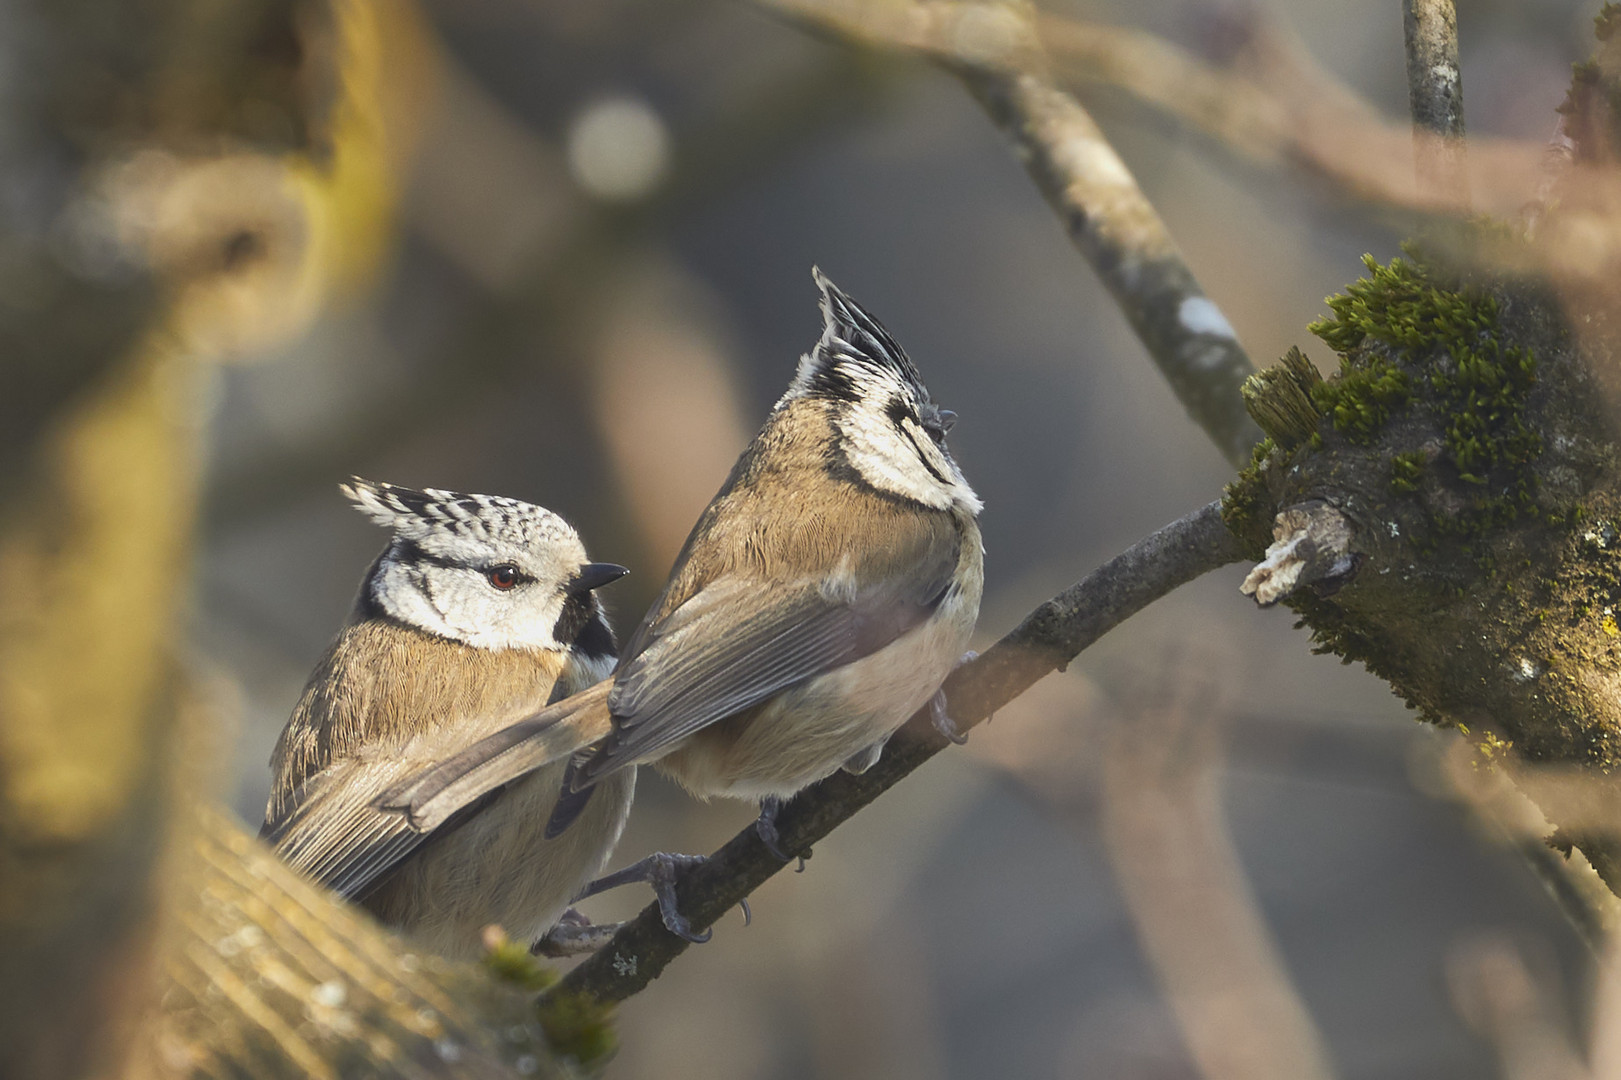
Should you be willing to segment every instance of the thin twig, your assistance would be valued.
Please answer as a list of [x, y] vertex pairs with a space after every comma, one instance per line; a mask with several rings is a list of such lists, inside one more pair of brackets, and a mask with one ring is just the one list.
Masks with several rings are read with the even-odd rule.
[[[1238, 544], [1221, 521], [1218, 503], [1212, 503], [1152, 534], [1043, 605], [984, 654], [955, 672], [945, 685], [953, 720], [962, 731], [982, 722], [1052, 670], [1060, 669], [1119, 622], [1188, 581], [1243, 558]], [[888, 744], [879, 762], [861, 776], [840, 772], [800, 794], [783, 809], [776, 822], [783, 852], [803, 852], [949, 744], [934, 730], [924, 709]], [[640, 991], [689, 945], [665, 929], [656, 903], [625, 925], [602, 950], [571, 971], [551, 994], [583, 994], [602, 1002], [618, 1002]], [[685, 873], [676, 887], [680, 908], [698, 931], [708, 927], [786, 865], [770, 853], [752, 826], [745, 829], [701, 865]]]
[[1448, 196], [1462, 206], [1468, 203], [1468, 179], [1465, 167], [1463, 99], [1457, 33], [1457, 20], [1453, 0], [1403, 0], [1404, 30], [1410, 106], [1414, 127], [1417, 175], [1421, 189]]
[[1007, 137], [1034, 181], [1062, 221], [1073, 243], [1096, 271], [1185, 408], [1232, 464], [1244, 464], [1261, 434], [1246, 411], [1238, 388], [1256, 370], [1218, 306], [1205, 295], [1157, 213], [1092, 118], [1073, 98], [1042, 75], [990, 73], [963, 68], [958, 74]]

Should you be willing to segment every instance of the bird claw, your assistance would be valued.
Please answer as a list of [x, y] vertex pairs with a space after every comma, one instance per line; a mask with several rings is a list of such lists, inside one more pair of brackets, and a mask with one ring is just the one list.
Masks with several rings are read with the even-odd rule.
[[530, 945], [530, 954], [552, 958], [565, 958], [595, 951], [608, 941], [624, 924], [614, 923], [597, 925], [571, 907], [549, 931]]
[[663, 852], [649, 857], [653, 862], [649, 880], [655, 893], [662, 920], [667, 930], [689, 942], [701, 944], [712, 939], [713, 929], [707, 929], [700, 933], [694, 932], [689, 921], [679, 912], [675, 890], [675, 885], [679, 875], [705, 861], [705, 856], [671, 855]]
[[[770, 795], [761, 801], [760, 813], [755, 823], [756, 833], [769, 852], [784, 864], [793, 861], [794, 857], [787, 854], [781, 849], [780, 839], [776, 825], [776, 819], [784, 804], [783, 800]], [[804, 872], [808, 851], [797, 856], [798, 864], [795, 873]]]
[[930, 701], [929, 706], [931, 723], [935, 730], [952, 743], [958, 745], [966, 744], [968, 737], [958, 729], [948, 714], [944, 689], [937, 691]]

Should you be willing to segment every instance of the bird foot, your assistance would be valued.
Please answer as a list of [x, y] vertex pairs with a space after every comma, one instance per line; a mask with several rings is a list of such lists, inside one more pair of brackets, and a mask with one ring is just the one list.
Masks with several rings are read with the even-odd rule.
[[571, 907], [566, 911], [557, 924], [530, 946], [530, 954], [552, 958], [564, 958], [596, 951], [615, 934], [624, 923], [592, 924], [588, 918]]
[[958, 745], [964, 745], [968, 740], [967, 735], [960, 731], [947, 713], [947, 699], [943, 689], [937, 691], [931, 699], [929, 705], [931, 723], [935, 730], [952, 743]]
[[681, 874], [705, 861], [705, 856], [673, 854], [658, 852], [616, 872], [597, 879], [586, 886], [574, 900], [581, 900], [624, 884], [647, 883], [653, 889], [664, 925], [672, 933], [692, 943], [704, 943], [711, 939], [712, 930], [705, 930], [700, 934], [694, 931], [689, 921], [679, 911], [674, 887]]
[[[953, 744], [962, 745], [968, 741], [967, 736], [958, 728], [947, 712], [947, 699], [944, 689], [940, 688], [929, 702], [931, 724], [936, 731]], [[969, 649], [961, 655], [954, 665], [953, 670], [978, 658], [979, 652]]]

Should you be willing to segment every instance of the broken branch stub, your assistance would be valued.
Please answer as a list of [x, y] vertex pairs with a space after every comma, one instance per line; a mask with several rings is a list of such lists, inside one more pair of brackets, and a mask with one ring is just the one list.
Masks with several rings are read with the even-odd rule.
[[1310, 585], [1316, 586], [1319, 595], [1328, 595], [1353, 574], [1360, 558], [1351, 550], [1352, 530], [1349, 522], [1337, 508], [1325, 502], [1315, 502], [1305, 506], [1292, 507], [1279, 513], [1274, 522], [1274, 542], [1268, 547], [1265, 558], [1254, 567], [1241, 585], [1241, 592], [1252, 597], [1262, 606], [1270, 606], [1299, 588]]

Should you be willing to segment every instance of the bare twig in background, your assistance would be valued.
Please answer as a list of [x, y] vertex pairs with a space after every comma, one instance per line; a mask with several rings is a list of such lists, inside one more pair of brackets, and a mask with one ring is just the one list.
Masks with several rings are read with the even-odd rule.
[[1192, 1056], [1205, 1080], [1324, 1080], [1333, 1075], [1320, 1034], [1293, 985], [1286, 965], [1260, 911], [1229, 831], [1221, 796], [1225, 761], [1221, 689], [1233, 660], [1214, 661], [1178, 646], [1153, 658], [1153, 671], [1131, 672], [1112, 703], [1083, 680], [1070, 676], [1065, 696], [1052, 679], [1010, 708], [1020, 712], [1016, 726], [1000, 725], [976, 741], [975, 754], [1011, 775], [1059, 818], [1090, 833], [1095, 819], [1136, 932]]
[[1468, 192], [1473, 188], [1481, 210], [1509, 217], [1518, 212], [1543, 171], [1545, 149], [1539, 144], [1504, 138], [1474, 139], [1469, 156], [1457, 159], [1469, 169], [1459, 189], [1419, 185], [1411, 165], [1415, 139], [1410, 124], [1389, 120], [1326, 68], [1285, 25], [1250, 8], [1247, 18], [1229, 19], [1222, 29], [1237, 42], [1229, 58], [1219, 66], [1144, 31], [1087, 24], [1050, 15], [1039, 22], [1043, 41], [1067, 78], [1113, 84], [1236, 152], [1269, 165], [1291, 164], [1319, 177], [1344, 196], [1373, 204], [1428, 213], [1453, 214], [1468, 211]]
[[1103, 773], [1102, 831], [1113, 867], [1141, 941], [1194, 1058], [1207, 1080], [1327, 1080], [1334, 1075], [1320, 1034], [1295, 989], [1279, 949], [1260, 912], [1232, 840], [1221, 801], [1222, 757], [1215, 722], [1221, 694], [1211, 692], [1218, 669], [1184, 657], [1165, 665], [1158, 688], [1145, 683], [1126, 692], [1122, 707], [1126, 715], [1107, 742]]
[[1500, 842], [1521, 854], [1565, 916], [1596, 955], [1604, 955], [1608, 942], [1621, 926], [1621, 904], [1578, 848], [1564, 854], [1547, 845], [1551, 826], [1537, 804], [1519, 785], [1529, 782], [1542, 786], [1555, 782], [1573, 785], [1581, 780], [1565, 769], [1559, 777], [1541, 776], [1527, 766], [1514, 766], [1500, 755], [1487, 756], [1476, 741], [1462, 738], [1444, 741], [1436, 740], [1422, 779], [1433, 782], [1433, 793], [1457, 800]]
[[1185, 408], [1232, 464], [1243, 464], [1261, 433], [1245, 411], [1238, 387], [1256, 370], [1218, 306], [1204, 294], [1159, 217], [1095, 122], [1071, 96], [1037, 74], [1002, 75], [965, 70], [961, 76], [1004, 134], [1069, 233], [1071, 239], [1102, 280]]
[[1417, 173], [1421, 187], [1450, 195], [1461, 208], [1468, 205], [1468, 178], [1465, 171], [1464, 110], [1456, 15], [1453, 0], [1403, 0], [1403, 18], [1410, 107], [1413, 120]]
[[[1219, 504], [1211, 504], [1147, 537], [1041, 607], [981, 656], [955, 671], [945, 684], [953, 720], [962, 731], [978, 724], [1052, 670], [1061, 668], [1119, 622], [1182, 584], [1241, 558], [1237, 544], [1220, 519]], [[784, 808], [777, 822], [782, 851], [803, 852], [949, 744], [933, 728], [925, 709], [891, 740], [879, 762], [861, 776], [840, 772], [800, 794]], [[600, 1002], [618, 1002], [640, 991], [689, 945], [665, 929], [656, 904], [646, 908], [597, 953], [571, 971], [551, 994], [582, 995]], [[783, 867], [750, 826], [682, 878], [677, 887], [680, 908], [697, 930], [705, 929]]]
[[1020, 7], [984, 4], [910, 4], [874, 11], [839, 3], [805, 3], [800, 0], [761, 0], [765, 7], [819, 32], [834, 32], [858, 40], [918, 50], [958, 74], [1012, 143], [1015, 152], [1064, 225], [1073, 243], [1092, 266], [1186, 409], [1232, 464], [1243, 464], [1261, 435], [1244, 408], [1238, 388], [1255, 369], [1219, 307], [1204, 293], [1161, 220], [1123, 162], [1087, 112], [1051, 79], [1034, 24]]

